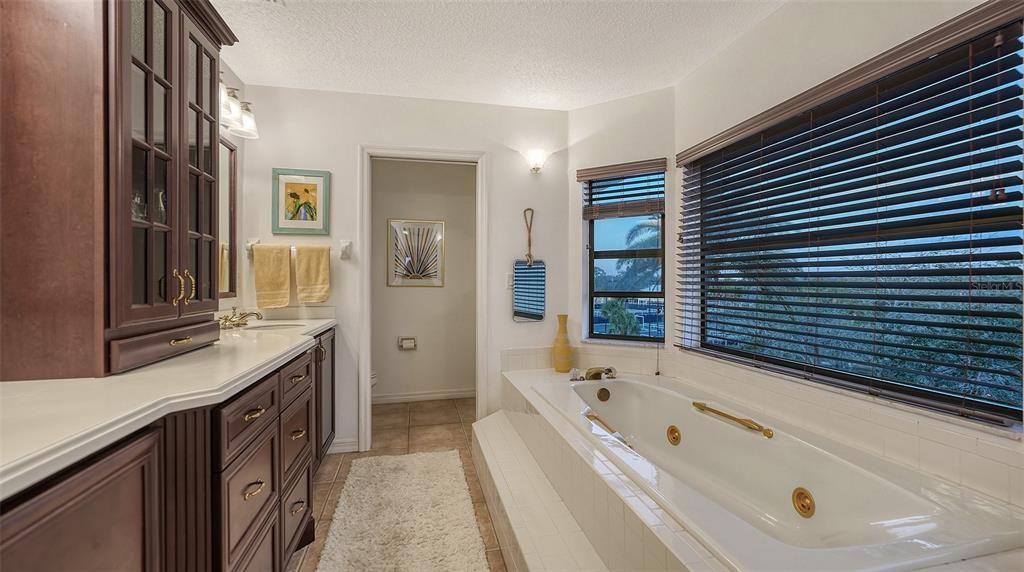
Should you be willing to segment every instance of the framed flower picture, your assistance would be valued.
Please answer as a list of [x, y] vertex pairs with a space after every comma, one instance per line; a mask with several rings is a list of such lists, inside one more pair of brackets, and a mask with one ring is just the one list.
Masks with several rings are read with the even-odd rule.
[[388, 275], [387, 286], [414, 286], [443, 287], [445, 266], [445, 225], [443, 221], [388, 219], [388, 260], [387, 265]]
[[272, 233], [280, 234], [329, 235], [330, 204], [330, 172], [313, 170], [274, 168], [272, 172]]

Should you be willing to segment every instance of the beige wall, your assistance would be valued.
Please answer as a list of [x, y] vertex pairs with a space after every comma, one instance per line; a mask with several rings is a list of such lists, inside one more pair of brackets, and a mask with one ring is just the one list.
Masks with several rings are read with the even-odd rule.
[[[372, 199], [372, 347], [372, 367], [377, 371], [378, 381], [373, 391], [373, 399], [426, 399], [471, 395], [475, 390], [475, 309], [476, 249], [475, 244], [476, 166], [463, 164], [373, 159], [371, 171]], [[387, 287], [388, 219], [440, 220], [445, 222], [445, 278], [443, 287]], [[417, 337], [418, 347], [412, 351], [399, 350], [396, 343], [399, 336]]]
[[788, 2], [727, 48], [708, 60], [676, 84], [675, 142], [678, 152], [725, 130], [932, 28], [979, 4], [981, 0], [932, 0], [922, 1], [900, 0], [815, 0]]
[[[668, 158], [669, 169], [666, 175], [667, 198], [675, 187], [673, 123], [674, 107], [673, 88], [663, 89], [570, 111], [568, 115], [569, 134], [568, 171], [568, 198], [570, 217], [567, 224], [569, 250], [572, 260], [569, 269], [568, 303], [570, 340], [574, 343], [585, 337], [586, 319], [588, 310], [589, 272], [585, 246], [589, 228], [581, 218], [582, 190], [575, 177], [577, 169], [662, 157]], [[666, 235], [668, 240], [672, 235], [676, 219], [671, 201], [666, 200]], [[674, 276], [674, 256], [666, 256], [666, 278]], [[667, 320], [673, 309], [673, 299], [670, 294], [666, 299]], [[671, 292], [671, 283], [666, 279], [666, 291]]]
[[[567, 112], [431, 100], [247, 85], [246, 97], [253, 102], [261, 137], [247, 142], [243, 169], [244, 203], [240, 241], [256, 238], [268, 243], [337, 245], [340, 240], [354, 241], [350, 260], [332, 260], [331, 293], [326, 303], [266, 313], [270, 317], [334, 317], [339, 323], [336, 343], [337, 429], [336, 446], [353, 447], [357, 436], [359, 339], [365, 325], [361, 323], [359, 285], [364, 272], [370, 271], [366, 254], [370, 246], [359, 243], [357, 235], [360, 145], [373, 145], [483, 152], [486, 165], [485, 174], [489, 216], [487, 264], [488, 292], [478, 292], [489, 311], [489, 325], [486, 339], [490, 410], [497, 409], [500, 389], [499, 352], [501, 348], [550, 344], [555, 332], [553, 317], [534, 323], [513, 323], [511, 315], [511, 292], [505, 285], [514, 260], [527, 250], [521, 212], [527, 207], [535, 208], [534, 255], [548, 264], [548, 316], [565, 311], [566, 290], [565, 187], [567, 132]], [[318, 169], [332, 172], [331, 236], [282, 236], [271, 233], [271, 169], [275, 167]], [[532, 174], [522, 154], [535, 147], [553, 152], [540, 174]], [[253, 307], [252, 273], [247, 256], [242, 257], [243, 296], [238, 306]]]

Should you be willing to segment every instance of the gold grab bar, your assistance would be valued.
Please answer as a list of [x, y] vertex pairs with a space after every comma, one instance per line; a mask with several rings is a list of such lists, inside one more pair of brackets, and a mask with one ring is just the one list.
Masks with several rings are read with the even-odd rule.
[[626, 442], [624, 438], [612, 427], [598, 415], [593, 413], [587, 413], [583, 416], [590, 421], [600, 426], [610, 435], [616, 438], [629, 448], [633, 450], [633, 446]]
[[712, 407], [706, 403], [694, 401], [692, 404], [695, 409], [702, 412], [710, 413], [736, 423], [748, 429], [760, 432], [766, 438], [771, 439], [774, 435], [774, 431], [767, 427], [748, 418], [741, 418]]
[[601, 417], [596, 414], [590, 413], [584, 415], [587, 419], [601, 426], [604, 430], [610, 434], [614, 434], [618, 432], [605, 422]]

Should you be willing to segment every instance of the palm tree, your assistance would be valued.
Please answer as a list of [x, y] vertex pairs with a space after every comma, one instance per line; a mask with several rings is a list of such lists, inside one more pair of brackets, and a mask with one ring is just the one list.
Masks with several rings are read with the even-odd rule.
[[[661, 257], [653, 258], [624, 259], [617, 262], [616, 267], [620, 272], [620, 280], [618, 286], [620, 290], [643, 291], [657, 291], [661, 287], [662, 265]], [[636, 224], [627, 232], [626, 242], [629, 249], [657, 249], [661, 247], [661, 217], [655, 215]]]

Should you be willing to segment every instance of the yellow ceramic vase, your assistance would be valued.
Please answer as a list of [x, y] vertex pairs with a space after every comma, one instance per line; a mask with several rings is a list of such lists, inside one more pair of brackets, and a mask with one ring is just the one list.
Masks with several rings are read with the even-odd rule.
[[552, 349], [552, 356], [554, 368], [557, 372], [564, 373], [569, 372], [572, 366], [572, 361], [571, 350], [567, 334], [567, 314], [557, 314], [558, 328]]

